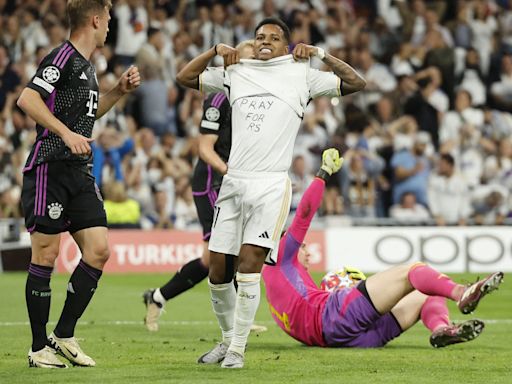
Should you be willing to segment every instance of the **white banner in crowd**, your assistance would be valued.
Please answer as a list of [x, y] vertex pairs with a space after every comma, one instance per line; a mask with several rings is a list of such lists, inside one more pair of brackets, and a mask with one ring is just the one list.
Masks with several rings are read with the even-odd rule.
[[344, 265], [356, 267], [365, 272], [378, 272], [397, 264], [419, 262], [426, 262], [442, 272], [471, 272], [512, 271], [512, 227], [351, 227], [345, 228], [337, 227], [325, 231], [327, 252], [327, 269], [332, 270], [338, 269]]

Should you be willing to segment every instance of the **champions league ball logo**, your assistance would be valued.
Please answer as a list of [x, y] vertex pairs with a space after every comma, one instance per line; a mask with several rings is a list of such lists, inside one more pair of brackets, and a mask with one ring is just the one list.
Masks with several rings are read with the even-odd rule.
[[46, 82], [50, 84], [54, 83], [58, 81], [60, 77], [60, 71], [54, 66], [49, 66], [44, 69], [42, 74], [43, 78]]

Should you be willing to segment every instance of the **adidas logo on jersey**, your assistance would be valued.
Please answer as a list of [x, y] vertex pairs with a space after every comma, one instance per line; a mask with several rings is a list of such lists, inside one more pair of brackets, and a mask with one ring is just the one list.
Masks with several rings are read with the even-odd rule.
[[264, 232], [257, 237], [262, 238], [269, 239], [269, 236], [266, 230], [265, 232]]
[[84, 72], [82, 72], [79, 78], [80, 79], [84, 80], [88, 80], [88, 79]]

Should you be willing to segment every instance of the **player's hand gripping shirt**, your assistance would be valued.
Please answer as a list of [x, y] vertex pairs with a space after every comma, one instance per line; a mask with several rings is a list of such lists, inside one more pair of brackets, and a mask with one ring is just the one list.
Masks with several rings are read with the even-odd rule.
[[[36, 73], [27, 86], [39, 93], [49, 109], [54, 115], [58, 119], [71, 130], [87, 138], [91, 137], [99, 101], [99, 89], [94, 68], [92, 64], [82, 56], [70, 42], [66, 41], [44, 58], [38, 68]], [[26, 164], [24, 171], [32, 169], [35, 165], [46, 162], [60, 160], [73, 161], [87, 163], [91, 157], [87, 155], [74, 155], [65, 145], [61, 138], [44, 127], [37, 125], [37, 137]]]
[[240, 64], [230, 66], [227, 70], [220, 68], [208, 68], [199, 76], [200, 90], [207, 92], [225, 91], [229, 98], [232, 109], [232, 145], [228, 163], [229, 169], [245, 172], [286, 172], [291, 164], [294, 144], [308, 100], [321, 96], [340, 96], [340, 79], [332, 73], [323, 72], [310, 68], [309, 61], [296, 62], [291, 54], [266, 61], [256, 60], [241, 60]]

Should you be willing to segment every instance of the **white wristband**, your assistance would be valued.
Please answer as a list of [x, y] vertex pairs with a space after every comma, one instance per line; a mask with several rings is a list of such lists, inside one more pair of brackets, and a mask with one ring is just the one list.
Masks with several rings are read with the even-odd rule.
[[321, 60], [323, 60], [325, 57], [325, 50], [319, 47], [317, 47], [317, 51], [316, 56]]

